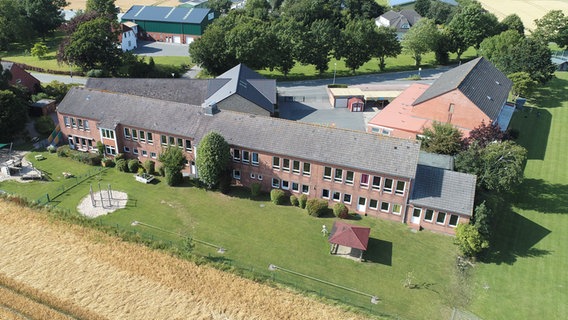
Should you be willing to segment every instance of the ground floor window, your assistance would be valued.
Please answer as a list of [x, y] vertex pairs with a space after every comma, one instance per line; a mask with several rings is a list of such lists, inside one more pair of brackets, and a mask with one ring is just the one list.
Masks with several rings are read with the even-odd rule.
[[381, 202], [381, 211], [386, 212], [388, 212], [389, 211], [390, 205], [388, 202]]
[[130, 153], [130, 148], [125, 146], [124, 147], [124, 152], [126, 153]]
[[332, 195], [332, 200], [336, 201], [340, 201], [341, 195], [341, 193], [337, 191], [334, 191]]
[[272, 187], [275, 188], [279, 188], [280, 186], [280, 180], [276, 178], [272, 178]]
[[392, 211], [393, 214], [399, 215], [401, 214], [402, 206], [399, 204], [393, 204]]
[[432, 222], [433, 218], [434, 211], [431, 209], [426, 209], [425, 213], [424, 220], [428, 222]]
[[282, 180], [282, 189], [287, 190], [289, 190], [289, 181], [286, 181]]
[[146, 150], [142, 150], [142, 156], [147, 157], [148, 155]]
[[302, 193], [307, 194], [309, 194], [309, 185], [302, 185]]
[[446, 214], [445, 212], [438, 212], [437, 218], [436, 221], [437, 224], [445, 224]]
[[257, 179], [261, 181], [263, 180], [263, 176], [260, 174], [258, 174]]
[[322, 198], [327, 199], [331, 198], [330, 197], [330, 190], [326, 189], [323, 189], [322, 192]]
[[449, 225], [453, 227], [457, 226], [459, 219], [458, 215], [451, 214], [453, 215], [450, 216]]
[[351, 202], [351, 198], [352, 198], [350, 194], [344, 194], [343, 201], [345, 203], [350, 204]]
[[369, 206], [369, 208], [376, 210], [378, 209], [378, 200], [374, 199], [370, 199]]
[[240, 180], [241, 178], [241, 174], [240, 170], [233, 170], [233, 178], [237, 180]]
[[292, 191], [297, 192], [299, 192], [299, 184], [295, 182], [293, 182], [292, 185]]
[[155, 152], [151, 152], [150, 156], [151, 154], [151, 158], [156, 159], [157, 158], [157, 154]]
[[116, 155], [116, 150], [113, 146], [105, 145], [105, 148], [106, 154], [115, 155]]
[[250, 177], [251, 179], [255, 179], [256, 177], [257, 176], [253, 173], [250, 173]]

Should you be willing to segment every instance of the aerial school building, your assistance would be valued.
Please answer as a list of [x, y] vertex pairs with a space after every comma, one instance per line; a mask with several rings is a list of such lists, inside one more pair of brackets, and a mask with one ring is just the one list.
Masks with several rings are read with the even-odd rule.
[[184, 175], [200, 176], [194, 161], [199, 155], [197, 147], [203, 136], [214, 130], [225, 137], [231, 148], [231, 173], [234, 184], [249, 187], [254, 183], [259, 183], [262, 190], [281, 189], [289, 193], [327, 200], [331, 206], [336, 203], [343, 203], [353, 211], [365, 215], [406, 223], [417, 229], [421, 228], [452, 234], [459, 223], [468, 223], [473, 211], [473, 199], [475, 192], [475, 176], [418, 164], [420, 142], [281, 119], [273, 117], [276, 106], [276, 84], [274, 80], [265, 79], [245, 66], [239, 65], [213, 80], [177, 79], [90, 79], [86, 86], [72, 88], [58, 107], [58, 116], [65, 139], [72, 149], [96, 152], [96, 142], [101, 141], [105, 146], [105, 155], [111, 157], [119, 153], [142, 161], [155, 160], [166, 146], [177, 146], [184, 152], [186, 163]]

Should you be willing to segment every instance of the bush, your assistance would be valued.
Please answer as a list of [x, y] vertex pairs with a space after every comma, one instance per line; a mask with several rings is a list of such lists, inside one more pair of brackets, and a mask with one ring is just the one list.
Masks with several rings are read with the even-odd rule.
[[255, 197], [259, 195], [260, 193], [261, 186], [260, 183], [252, 183], [251, 186], [251, 196]]
[[270, 193], [271, 200], [274, 204], [278, 205], [282, 205], [284, 204], [286, 195], [284, 191], [277, 189], [272, 189]]
[[163, 166], [164, 165], [159, 165], [156, 170], [156, 173], [160, 175], [161, 176], [165, 176], [165, 170]]
[[122, 153], [117, 153], [115, 156], [115, 161], [120, 159], [124, 159], [124, 154]]
[[151, 160], [146, 160], [143, 165], [144, 169], [145, 169], [146, 173], [150, 174], [154, 174], [155, 168], [155, 162]]
[[299, 198], [299, 207], [303, 209], [306, 208], [306, 204], [308, 199], [307, 196], [308, 195], [302, 194]]
[[91, 69], [86, 73], [86, 77], [88, 77], [99, 78], [104, 76], [104, 74], [103, 70], [99, 69]]
[[295, 195], [291, 195], [290, 198], [290, 202], [292, 206], [297, 206], [299, 205], [299, 201], [297, 197]]
[[348, 209], [343, 203], [336, 203], [333, 207], [333, 212], [335, 216], [340, 218], [343, 219], [347, 218], [349, 210]]
[[183, 179], [183, 176], [181, 172], [172, 170], [166, 170], [165, 174], [166, 184], [167, 182], [168, 186], [172, 186], [180, 184]]
[[116, 169], [120, 172], [128, 172], [128, 165], [126, 160], [124, 159], [119, 159], [115, 161], [115, 163]]
[[41, 135], [46, 136], [50, 134], [55, 129], [55, 125], [53, 120], [51, 117], [47, 116], [41, 116], [41, 117], [37, 119], [34, 123], [34, 127], [37, 132]]
[[97, 141], [96, 146], [97, 149], [99, 154], [102, 155], [104, 155], [104, 149], [105, 149], [104, 145], [101, 141]]
[[47, 151], [51, 153], [55, 153], [57, 150], [57, 148], [53, 145], [49, 145], [46, 149]]
[[144, 168], [143, 167], [139, 167], [137, 171], [137, 174], [140, 175], [144, 174], [145, 172]]
[[65, 146], [58, 147], [57, 150], [57, 155], [60, 157], [68, 157], [70, 153], [71, 149], [70, 149], [69, 145], [63, 145]]
[[139, 161], [136, 159], [132, 159], [128, 161], [128, 171], [133, 172], [131, 173], [136, 173], [138, 171], [139, 165]]
[[105, 167], [110, 167], [114, 166], [114, 161], [112, 159], [108, 158], [103, 158], [101, 162], [101, 164]]
[[348, 85], [346, 84], [342, 84], [336, 83], [338, 84], [328, 84], [327, 88], [348, 88]]
[[327, 201], [322, 199], [309, 199], [306, 204], [306, 209], [309, 215], [313, 216], [314, 217], [319, 217], [326, 214], [329, 210]]

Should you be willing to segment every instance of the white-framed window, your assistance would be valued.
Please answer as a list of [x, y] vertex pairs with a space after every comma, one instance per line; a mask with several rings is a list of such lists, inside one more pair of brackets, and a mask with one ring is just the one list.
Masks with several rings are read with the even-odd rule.
[[402, 206], [399, 204], [393, 204], [392, 209], [392, 213], [396, 215], [400, 215], [401, 214]]
[[126, 139], [131, 139], [130, 129], [125, 127], [124, 130], [124, 135]]
[[282, 170], [286, 172], [289, 172], [290, 170], [290, 159], [283, 158], [282, 161]]
[[459, 221], [459, 219], [458, 215], [452, 214], [451, 216], [450, 214], [449, 226], [454, 227], [456, 227]]
[[380, 210], [384, 212], [388, 212], [390, 208], [390, 203], [386, 202], [381, 202], [381, 205]]
[[78, 118], [77, 120], [78, 126], [79, 129], [83, 129], [83, 120]]
[[181, 138], [177, 138], [177, 147], [181, 149], [185, 148], [184, 147], [184, 140]]
[[156, 159], [157, 158], [157, 154], [155, 152], [151, 152], [150, 154], [151, 158]]
[[425, 211], [424, 220], [428, 222], [432, 222], [433, 220], [434, 210], [430, 209], [426, 209]]
[[101, 129], [102, 134], [103, 138], [114, 139], [114, 130], [105, 129]]
[[368, 188], [369, 182], [369, 175], [367, 174], [361, 174], [360, 185], [361, 187]]
[[336, 168], [335, 171], [334, 177], [334, 181], [340, 183], [343, 181], [343, 170], [341, 169]]
[[76, 128], [76, 122], [75, 118], [71, 117], [70, 120], [71, 118], [71, 124], [73, 128]]
[[311, 164], [307, 162], [304, 162], [303, 165], [303, 170], [302, 174], [305, 176], [310, 176], [311, 172]]
[[261, 181], [263, 180], [263, 176], [260, 174], [258, 174], [257, 178], [260, 182]]
[[175, 145], [175, 138], [176, 137], [168, 136], [168, 145], [172, 145], [171, 146]]
[[165, 135], [161, 135], [160, 140], [161, 140], [161, 144], [163, 145], [167, 145], [168, 144], [167, 141], [167, 136]]
[[88, 120], [84, 120], [84, 128], [86, 131], [90, 131], [90, 128]]
[[123, 149], [125, 153], [130, 153], [130, 148], [126, 146], [124, 146]]
[[241, 154], [239, 149], [233, 149], [233, 160], [237, 162], [241, 160], [240, 159]]
[[272, 167], [274, 169], [279, 169], [280, 167], [280, 158], [275, 156], [273, 156]]
[[281, 183], [282, 189], [285, 190], [289, 190], [290, 186], [289, 181], [282, 180]]
[[326, 189], [322, 189], [322, 198], [327, 199], [331, 198], [330, 197], [330, 190]]
[[392, 193], [393, 181], [393, 179], [387, 178], [384, 179], [384, 184], [383, 188], [384, 192], [391, 193]]
[[138, 149], [137, 148], [133, 148], [133, 153], [134, 155], [138, 155], [139, 153]]
[[147, 135], [146, 138], [147, 136], [147, 141], [149, 144], [153, 144], [153, 134], [151, 132], [147, 132], [146, 135]]
[[377, 210], [378, 208], [378, 200], [376, 199], [370, 199], [369, 203], [369, 207], [370, 209]]
[[141, 142], [145, 142], [146, 140], [146, 136], [144, 131], [142, 130], [140, 130], [139, 133], [139, 138]]
[[294, 160], [293, 161], [293, 165], [292, 169], [293, 173], [298, 174], [300, 173], [300, 161]]
[[138, 139], [138, 131], [134, 129], [132, 129], [132, 140], [137, 141]]
[[280, 180], [276, 178], [272, 178], [272, 187], [275, 188], [279, 188], [280, 186]]
[[397, 181], [396, 185], [395, 194], [400, 195], [404, 195], [405, 187], [405, 181]]
[[352, 171], [346, 171], [345, 183], [349, 185], [353, 185], [354, 177], [354, 172]]
[[341, 199], [341, 193], [338, 191], [333, 191], [332, 194], [332, 200], [334, 201], [338, 201], [338, 203]]
[[259, 156], [257, 152], [252, 152], [252, 160], [251, 162], [253, 166], [258, 166], [259, 164]]
[[330, 167], [325, 167], [324, 170], [323, 179], [327, 181], [331, 181], [332, 172], [332, 168]]
[[299, 184], [295, 182], [292, 182], [292, 191], [295, 192], [299, 192]]
[[192, 152], [192, 145], [191, 140], [186, 139], [185, 142], [185, 150], [188, 152]]
[[146, 150], [142, 150], [142, 156], [147, 157], [148, 155], [147, 151]]
[[242, 162], [245, 163], [249, 163], [250, 161], [250, 152], [245, 150], [243, 150], [242, 153]]
[[310, 189], [309, 185], [302, 185], [302, 193], [305, 194], [309, 194], [309, 189]]
[[445, 224], [446, 217], [446, 213], [444, 212], [438, 212], [437, 216], [436, 221], [437, 224], [441, 224], [441, 225]]
[[64, 123], [66, 127], [70, 127], [70, 121], [68, 116], [64, 116], [63, 119], [64, 119]]
[[350, 194], [344, 194], [343, 198], [343, 202], [349, 204], [351, 203], [352, 197]]
[[379, 176], [373, 176], [372, 185], [372, 189], [375, 190], [380, 190], [381, 182], [381, 177]]
[[241, 178], [241, 174], [240, 170], [233, 170], [233, 178], [237, 180], [240, 180]]
[[250, 178], [253, 179], [257, 178], [256, 177], [255, 173], [250, 172], [252, 173], [250, 173]]
[[105, 148], [106, 154], [115, 155], [116, 155], [116, 149], [112, 146], [105, 145]]

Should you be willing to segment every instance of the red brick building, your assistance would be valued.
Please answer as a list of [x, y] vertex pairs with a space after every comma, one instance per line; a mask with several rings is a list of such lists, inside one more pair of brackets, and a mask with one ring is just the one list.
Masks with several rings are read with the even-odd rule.
[[[245, 112], [260, 107], [254, 102], [239, 94], [236, 100], [243, 100], [243, 113], [216, 106], [208, 97], [223, 96], [211, 92], [212, 87], [218, 88], [218, 82], [208, 83], [206, 93], [202, 94], [200, 90], [188, 90], [188, 80], [172, 79], [157, 80], [156, 84], [162, 84], [164, 90], [143, 90], [144, 94], [135, 95], [131, 80], [115, 79], [131, 83], [122, 87], [115, 82], [104, 89], [75, 87], [71, 89], [57, 109], [63, 135], [73, 149], [95, 152], [97, 140], [105, 144], [105, 154], [111, 157], [117, 153], [123, 153], [129, 158], [136, 158], [143, 162], [148, 159], [156, 160], [163, 148], [172, 145], [183, 149], [187, 162], [184, 175], [198, 176], [195, 160], [199, 153], [196, 147], [203, 136], [212, 131], [220, 132], [231, 146], [233, 184], [249, 187], [257, 182], [265, 192], [277, 188], [296, 195], [305, 194], [309, 197], [326, 199], [330, 204], [343, 203], [353, 211], [366, 215], [408, 223], [414, 207], [428, 208], [448, 214], [448, 218], [438, 224], [419, 224], [424, 228], [452, 234], [455, 225], [469, 221], [473, 208], [475, 177], [468, 175], [461, 177], [465, 181], [463, 193], [467, 195], [462, 202], [467, 204], [463, 210], [454, 212], [451, 206], [445, 206], [443, 202], [456, 200], [447, 197], [446, 193], [438, 195], [444, 198], [437, 202], [423, 201], [423, 195], [413, 199], [416, 182], [420, 142], [279, 119]], [[438, 179], [422, 178], [423, 183], [434, 183], [445, 191], [450, 173]], [[175, 94], [176, 88], [184, 88], [180, 94]], [[194, 103], [200, 99], [209, 102], [200, 104]], [[184, 97], [191, 103], [179, 102]], [[110, 92], [109, 87], [121, 92]], [[462, 197], [458, 192], [455, 197]]]
[[12, 85], [20, 85], [26, 88], [31, 93], [36, 94], [40, 89], [40, 81], [34, 77], [29, 73], [21, 67], [14, 63], [5, 61], [0, 61], [2, 66], [3, 70], [7, 70], [11, 73], [12, 79], [8, 82]]

